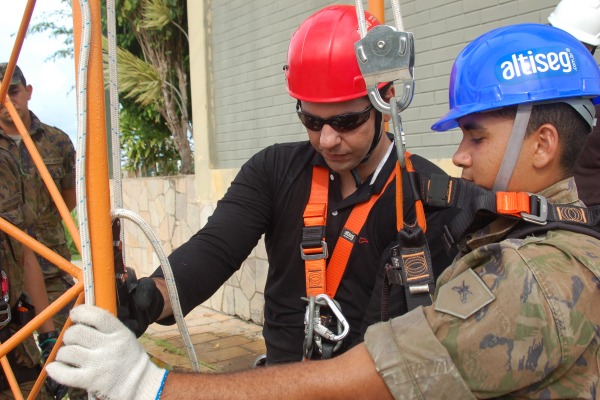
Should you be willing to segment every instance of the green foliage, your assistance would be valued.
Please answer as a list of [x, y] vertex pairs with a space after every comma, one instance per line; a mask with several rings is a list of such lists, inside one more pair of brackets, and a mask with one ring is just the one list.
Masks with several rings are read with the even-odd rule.
[[121, 146], [123, 153], [122, 169], [133, 172], [137, 176], [161, 176], [177, 174], [180, 159], [169, 132], [159, 114], [150, 107], [144, 108], [122, 108], [120, 117], [121, 123]]
[[65, 58], [73, 58], [74, 53], [73, 48], [73, 33], [72, 24], [71, 5], [69, 0], [62, 0], [61, 4], [62, 8], [51, 12], [45, 13], [40, 18], [36, 18], [33, 22], [41, 20], [41, 22], [37, 22], [30, 26], [28, 32], [33, 34], [38, 33], [49, 33], [51, 38], [62, 38], [63, 48], [58, 50], [47, 58], [48, 61], [54, 61]]
[[[73, 241], [72, 237], [63, 221], [63, 229], [64, 227], [66, 237], [67, 245], [73, 259], [79, 259], [80, 255], [78, 250]], [[71, 216], [73, 217], [76, 226], [78, 225], [77, 210], [76, 208], [71, 211]]]
[[[119, 84], [119, 92], [123, 94], [125, 98], [132, 99], [142, 107], [147, 107], [156, 111], [156, 107], [152, 107], [154, 103], [160, 104], [161, 100], [161, 79], [157, 70], [153, 65], [136, 56], [132, 53], [122, 48], [117, 47], [117, 73]], [[103, 37], [103, 48], [105, 51], [104, 63], [105, 63], [104, 73], [105, 77], [105, 85], [108, 87], [110, 83], [107, 52], [108, 46], [106, 37]]]
[[[186, 0], [116, 0], [114, 14], [116, 21], [117, 71], [120, 108], [121, 142], [124, 169], [134, 171], [137, 176], [158, 175], [170, 175], [178, 173], [193, 173], [192, 140], [191, 136], [192, 124], [190, 120], [191, 108], [189, 80], [189, 57], [187, 29], [187, 13]], [[63, 5], [69, 5], [68, 9], [43, 14], [42, 20], [31, 27], [29, 32], [49, 34], [54, 37], [64, 37], [65, 49], [55, 53], [51, 58], [73, 57], [73, 29], [65, 21], [71, 18], [70, 0], [62, 0]], [[101, 0], [102, 20], [102, 31], [107, 32], [106, 0]], [[105, 82], [108, 88], [110, 84], [106, 55], [105, 56]], [[103, 37], [103, 47], [107, 52], [108, 44]], [[174, 138], [178, 138], [176, 147]]]

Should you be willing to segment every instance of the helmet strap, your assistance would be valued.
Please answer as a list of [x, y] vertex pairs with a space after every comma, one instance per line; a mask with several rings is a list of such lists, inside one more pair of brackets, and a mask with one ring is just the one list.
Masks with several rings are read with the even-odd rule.
[[361, 163], [365, 163], [371, 156], [373, 151], [378, 144], [381, 139], [382, 135], [382, 113], [376, 110], [375, 121], [375, 131], [373, 139], [370, 147], [367, 153], [361, 162]]
[[[366, 155], [358, 165], [365, 163], [371, 156], [373, 151], [381, 139], [382, 135], [382, 113], [376, 110], [375, 121], [375, 131], [373, 139], [370, 147]], [[358, 172], [358, 166], [350, 171], [355, 181], [356, 187], [357, 187], [362, 183], [360, 178], [360, 174]]]
[[[375, 131], [373, 139], [370, 147], [366, 155], [361, 161], [359, 165], [364, 163], [368, 161], [373, 151], [377, 145], [380, 141], [382, 136], [382, 114], [380, 111], [376, 111], [375, 120]], [[356, 186], [357, 188], [361, 184], [361, 180], [358, 171], [358, 166], [351, 170], [352, 175], [354, 178]]]
[[498, 172], [493, 186], [492, 191], [497, 192], [502, 191], [506, 191], [509, 182], [514, 170], [524, 140], [533, 105], [532, 103], [518, 105], [517, 111], [509, 140]]

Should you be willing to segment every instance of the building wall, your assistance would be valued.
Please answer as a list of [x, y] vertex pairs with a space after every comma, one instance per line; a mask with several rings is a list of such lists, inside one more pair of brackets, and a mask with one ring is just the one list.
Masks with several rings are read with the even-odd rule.
[[[213, 120], [211, 136], [212, 150], [210, 156], [212, 168], [237, 168], [254, 153], [273, 143], [305, 139], [305, 133], [294, 112], [295, 102], [286, 92], [283, 66], [286, 62], [288, 42], [296, 28], [308, 15], [329, 4], [354, 4], [353, 0], [341, 1], [313, 0], [302, 1], [233, 0], [207, 2], [206, 7], [211, 15], [209, 40], [210, 57], [208, 67], [214, 104], [211, 115]], [[493, 28], [508, 24], [524, 22], [544, 22], [559, 0], [400, 0], [405, 30], [413, 32], [415, 39], [415, 95], [412, 104], [402, 115], [408, 150], [431, 159], [449, 159], [460, 137], [459, 131], [442, 134], [431, 132], [430, 125], [448, 111], [447, 94], [449, 73], [454, 59], [462, 48], [474, 38]], [[394, 24], [390, 1], [385, 0], [387, 24]]]

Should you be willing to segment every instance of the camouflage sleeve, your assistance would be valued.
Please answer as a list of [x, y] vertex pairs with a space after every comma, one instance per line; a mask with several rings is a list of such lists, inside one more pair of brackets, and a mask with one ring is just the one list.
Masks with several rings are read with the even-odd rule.
[[75, 188], [75, 182], [76, 178], [75, 173], [75, 158], [76, 152], [73, 144], [69, 136], [65, 133], [61, 131], [64, 135], [61, 141], [61, 146], [63, 151], [64, 159], [63, 165], [65, 170], [65, 175], [61, 181], [61, 185], [62, 189], [71, 189]]
[[16, 161], [11, 155], [0, 149], [0, 215], [5, 219], [15, 225], [22, 228], [24, 224], [23, 208], [24, 202], [21, 187], [20, 173]]
[[377, 369], [395, 399], [439, 399], [443, 398], [454, 399], [474, 399], [473, 395], [464, 381], [448, 352], [432, 331], [426, 318], [422, 306], [402, 316], [389, 321], [376, 324], [369, 327], [365, 335], [365, 344], [375, 363]]
[[[398, 398], [408, 398], [411, 393], [438, 393], [425, 398], [464, 398], [469, 391], [479, 398], [496, 397], [520, 391], [535, 391], [534, 387], [550, 377], [553, 371], [571, 367], [563, 365], [566, 356], [571, 364], [578, 360], [593, 336], [593, 327], [582, 322], [582, 314], [586, 310], [576, 310], [574, 305], [592, 301], [591, 294], [583, 290], [573, 271], [581, 271], [580, 267], [568, 268], [576, 262], [566, 253], [552, 246], [540, 246], [533, 237], [529, 242], [509, 241], [486, 246], [473, 252], [454, 263], [449, 269], [450, 278], [438, 290], [433, 306], [419, 309], [389, 322], [371, 327], [365, 337], [365, 343], [392, 393]], [[564, 332], [560, 333], [556, 326], [563, 326]]]

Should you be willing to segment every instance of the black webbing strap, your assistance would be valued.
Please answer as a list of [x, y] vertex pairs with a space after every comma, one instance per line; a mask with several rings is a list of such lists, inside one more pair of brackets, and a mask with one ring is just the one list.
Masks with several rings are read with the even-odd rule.
[[543, 234], [550, 230], [563, 230], [570, 231], [591, 236], [599, 240], [600, 240], [600, 232], [596, 229], [564, 222], [551, 222], [545, 225], [538, 225], [525, 222], [521, 222], [511, 230], [507, 236], [507, 238], [522, 238], [527, 236]]
[[517, 216], [498, 213], [496, 202], [496, 194], [464, 179], [448, 177], [447, 175], [414, 173], [409, 173], [410, 179], [415, 181], [415, 187], [419, 187], [419, 193], [414, 194], [427, 205], [437, 207], [453, 207], [460, 210], [449, 226], [444, 226], [444, 240], [447, 250], [455, 248], [457, 242], [468, 232], [472, 231], [472, 227], [477, 217], [484, 215], [494, 216], [501, 215], [508, 218], [520, 219], [534, 225], [544, 225], [555, 222], [560, 222], [561, 226], [570, 225], [588, 228], [586, 232], [593, 231], [600, 232], [600, 206], [590, 207], [582, 207], [564, 204], [550, 204], [541, 196], [530, 194], [530, 213]]
[[381, 308], [381, 318], [383, 322], [389, 319], [389, 307], [391, 287], [395, 285], [402, 285], [408, 312], [420, 306], [427, 306], [432, 304], [432, 299], [435, 289], [435, 280], [432, 268], [431, 256], [425, 234], [416, 223], [414, 226], [407, 226], [398, 233], [398, 244], [392, 248], [390, 261], [386, 266], [382, 291]]

